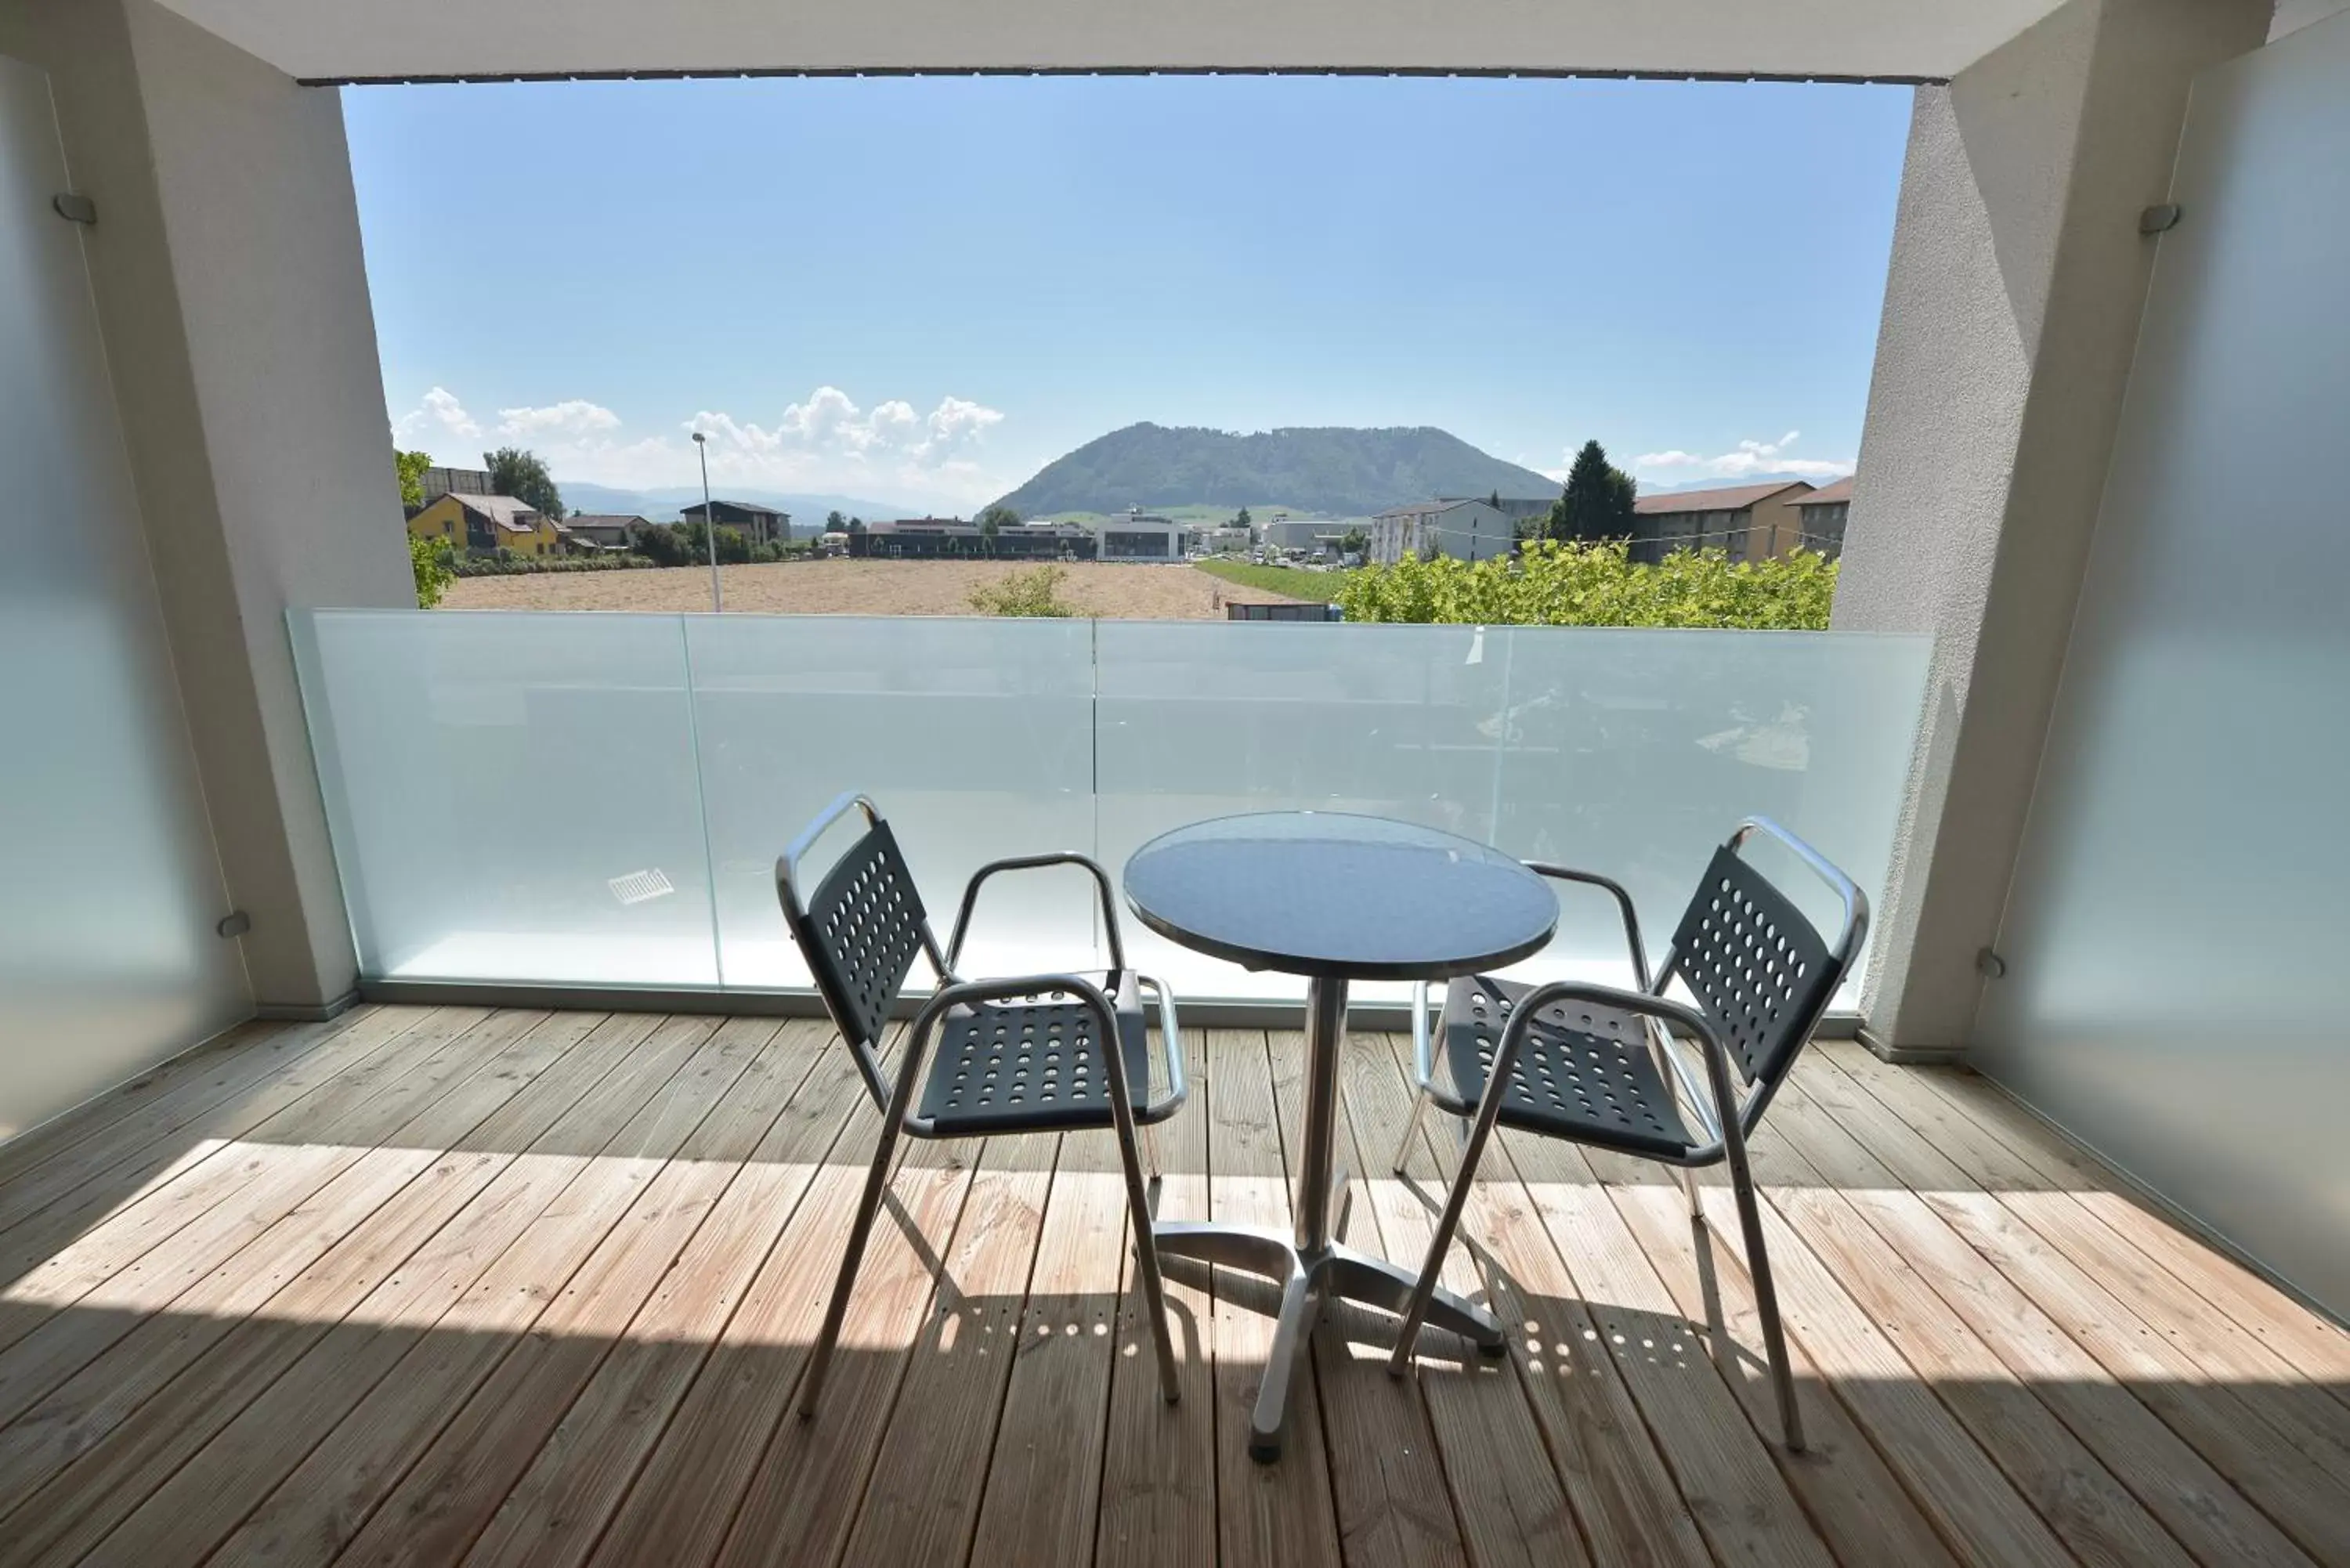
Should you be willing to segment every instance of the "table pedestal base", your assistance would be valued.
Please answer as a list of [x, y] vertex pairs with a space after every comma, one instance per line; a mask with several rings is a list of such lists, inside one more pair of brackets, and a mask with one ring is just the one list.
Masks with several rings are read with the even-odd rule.
[[[1325, 1301], [1331, 1295], [1371, 1305], [1401, 1317], [1417, 1282], [1417, 1273], [1335, 1242], [1309, 1250], [1301, 1249], [1289, 1237], [1272, 1231], [1218, 1223], [1164, 1221], [1152, 1229], [1160, 1257], [1188, 1259], [1258, 1276], [1281, 1287], [1283, 1293], [1277, 1327], [1251, 1423], [1249, 1451], [1260, 1463], [1278, 1459], [1289, 1392]], [[1428, 1309], [1427, 1324], [1467, 1336], [1483, 1354], [1499, 1355], [1507, 1347], [1503, 1330], [1492, 1316], [1450, 1292], [1439, 1288]]]

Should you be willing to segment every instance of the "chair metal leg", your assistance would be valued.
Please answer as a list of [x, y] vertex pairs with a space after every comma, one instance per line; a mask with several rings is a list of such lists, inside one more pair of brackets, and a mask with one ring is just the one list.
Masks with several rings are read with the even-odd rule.
[[1461, 1155], [1459, 1170], [1448, 1196], [1404, 1316], [1388, 1367], [1389, 1375], [1401, 1377], [1409, 1370], [1418, 1337], [1440, 1276], [1443, 1262], [1462, 1214], [1479, 1161], [1496, 1122], [1503, 1096], [1498, 1087], [1506, 1082], [1513, 1066], [1516, 1040], [1507, 1033], [1491, 1068], [1487, 1090], [1482, 1096]]
[[1413, 1144], [1419, 1137], [1429, 1101], [1427, 1091], [1422, 1088], [1415, 1090], [1412, 1107], [1400, 1141], [1390, 1162], [1391, 1171], [1399, 1178], [1406, 1176], [1409, 1158]]
[[885, 1192], [899, 1127], [896, 1115], [886, 1118], [852, 1224], [852, 1228], [817, 1340], [811, 1352], [798, 1403], [798, 1415], [803, 1420], [813, 1417], [854, 1286], [857, 1274]]
[[1162, 1274], [1153, 1233], [1154, 1219], [1150, 1210], [1134, 1127], [1130, 1117], [1120, 1117], [1118, 1142], [1135, 1242], [1136, 1264], [1143, 1311], [1149, 1323], [1159, 1368], [1162, 1396], [1170, 1405], [1180, 1399], [1179, 1371], [1168, 1318]]
[[1785, 1446], [1790, 1452], [1802, 1452], [1805, 1447], [1793, 1377], [1764, 1241], [1756, 1195], [1741, 1148], [1731, 1162], [1733, 1191], [1747, 1253], [1748, 1270], [1762, 1329], [1769, 1367], [1781, 1416]]
[[1683, 1166], [1679, 1168], [1691, 1219], [1703, 1220], [1704, 1214], [1701, 1200], [1701, 1191], [1695, 1167]]

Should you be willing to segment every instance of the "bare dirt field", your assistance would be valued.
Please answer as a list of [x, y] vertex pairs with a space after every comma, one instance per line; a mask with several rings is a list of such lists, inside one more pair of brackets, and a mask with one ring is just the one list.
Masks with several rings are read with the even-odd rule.
[[[741, 612], [883, 616], [955, 616], [977, 614], [967, 602], [972, 590], [1021, 567], [1003, 562], [833, 560], [723, 566], [724, 608]], [[707, 610], [710, 597], [708, 569], [695, 567], [472, 578], [452, 583], [442, 602], [451, 608], [675, 611]], [[1097, 618], [1147, 619], [1224, 618], [1226, 603], [1279, 601], [1279, 595], [1237, 586], [1187, 566], [1076, 563], [1067, 566], [1059, 595], [1081, 614]]]

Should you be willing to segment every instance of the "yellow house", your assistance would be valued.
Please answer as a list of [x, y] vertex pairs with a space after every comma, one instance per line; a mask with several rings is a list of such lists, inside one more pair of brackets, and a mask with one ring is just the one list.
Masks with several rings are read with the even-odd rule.
[[443, 544], [467, 553], [486, 554], [503, 546], [522, 556], [552, 556], [564, 553], [565, 538], [559, 524], [514, 497], [447, 493], [437, 498], [408, 520], [411, 535]]

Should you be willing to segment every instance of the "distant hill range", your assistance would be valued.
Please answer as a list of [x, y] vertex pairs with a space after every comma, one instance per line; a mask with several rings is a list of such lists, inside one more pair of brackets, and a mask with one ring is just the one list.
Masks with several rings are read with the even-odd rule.
[[1071, 513], [1118, 513], [1133, 506], [1255, 505], [1273, 496], [1295, 508], [1337, 516], [1358, 516], [1438, 496], [1533, 497], [1556, 494], [1560, 484], [1540, 473], [1492, 457], [1438, 428], [1289, 428], [1244, 435], [1201, 428], [1169, 428], [1144, 421], [1107, 434], [1051, 462], [1000, 502], [1027, 517]]
[[[739, 501], [782, 510], [790, 514], [795, 536], [806, 538], [821, 527], [827, 514], [834, 510], [868, 521], [925, 514], [926, 509], [892, 502], [824, 493], [796, 493], [713, 484], [712, 493], [715, 499]], [[567, 510], [591, 514], [640, 515], [652, 522], [677, 521], [682, 507], [702, 502], [700, 487], [669, 487], [645, 491], [627, 491], [584, 482], [557, 479], [557, 487]]]

